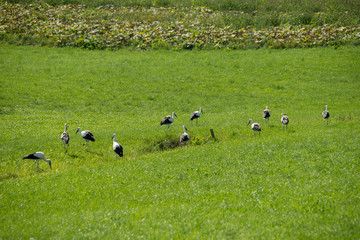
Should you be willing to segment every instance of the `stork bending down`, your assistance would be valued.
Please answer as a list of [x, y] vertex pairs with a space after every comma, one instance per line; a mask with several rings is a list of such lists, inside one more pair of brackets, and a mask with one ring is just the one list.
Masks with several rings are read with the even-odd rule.
[[93, 134], [89, 131], [87, 130], [81, 131], [80, 127], [78, 127], [76, 133], [76, 135], [78, 131], [79, 133], [80, 131], [81, 135], [86, 142], [88, 148], [89, 145], [88, 144], [89, 141], [93, 141], [94, 142], [95, 140]]
[[35, 166], [36, 164], [38, 169], [39, 167], [39, 161], [42, 160], [49, 163], [50, 168], [51, 170], [51, 161], [50, 159], [46, 159], [45, 154], [42, 152], [34, 152], [34, 153], [24, 156], [23, 159], [34, 159], [35, 161]]
[[256, 137], [256, 133], [255, 132], [258, 131], [259, 133], [259, 137], [260, 135], [261, 129], [260, 124], [256, 123], [253, 123], [253, 120], [251, 119], [249, 120], [247, 125], [251, 124], [251, 127], [254, 132], [254, 137], [255, 135]]

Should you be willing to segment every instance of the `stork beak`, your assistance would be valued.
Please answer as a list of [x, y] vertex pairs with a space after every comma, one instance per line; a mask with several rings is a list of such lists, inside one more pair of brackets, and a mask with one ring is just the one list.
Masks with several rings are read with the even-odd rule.
[[113, 135], [111, 139], [115, 138], [114, 137], [114, 135]]
[[250, 124], [250, 121], [248, 121], [247, 126]]
[[177, 118], [177, 116], [174, 112], [174, 116], [176, 116]]
[[78, 132], [78, 128], [76, 131], [76, 135]]
[[51, 164], [51, 162], [49, 162], [50, 169], [52, 169]]

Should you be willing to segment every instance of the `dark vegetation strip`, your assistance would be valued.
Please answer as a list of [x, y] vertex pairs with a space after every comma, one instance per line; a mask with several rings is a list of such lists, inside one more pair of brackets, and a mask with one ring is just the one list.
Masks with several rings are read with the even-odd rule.
[[[197, 1], [188, 8], [189, 1], [184, 1], [182, 5], [176, 1], [137, 1], [137, 7], [129, 7], [133, 1], [118, 1], [122, 4], [110, 0], [98, 1], [77, 1], [49, 1], [45, 3], [32, 4], [0, 2], [0, 41], [15, 44], [43, 45], [64, 47], [68, 46], [92, 49], [117, 49], [123, 47], [131, 47], [143, 49], [156, 48], [181, 49], [215, 49], [219, 48], [240, 49], [268, 47], [266, 48], [284, 48], [326, 46], [335, 46], [360, 43], [360, 13], [354, 9], [358, 5], [356, 1], [346, 1], [341, 5], [336, 1], [300, 1], [296, 4], [292, 5], [279, 0], [274, 0], [266, 3], [246, 1], [236, 1], [238, 5], [223, 7], [211, 1]], [[295, 11], [293, 6], [301, 6], [300, 10]], [[75, 3], [77, 4], [60, 5], [64, 3]], [[207, 7], [197, 5], [207, 4]], [[221, 0], [218, 4], [226, 2]], [[272, 1], [274, 6], [270, 7]]]

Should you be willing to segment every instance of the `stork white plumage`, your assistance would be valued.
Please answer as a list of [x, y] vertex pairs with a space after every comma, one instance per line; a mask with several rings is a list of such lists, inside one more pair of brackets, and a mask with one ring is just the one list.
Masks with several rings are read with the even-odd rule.
[[174, 121], [174, 119], [175, 115], [177, 118], [177, 114], [176, 116], [175, 112], [174, 113], [173, 111], [171, 116], [169, 115], [164, 118], [161, 122], [160, 125], [165, 125], [163, 124], [167, 125], [168, 129], [167, 127], [168, 130], [170, 126]]
[[88, 130], [81, 131], [80, 127], [78, 127], [76, 131], [76, 135], [78, 131], [79, 132], [80, 132], [82, 137], [86, 142], [87, 147], [89, 146], [88, 143], [90, 141], [96, 142], [95, 141], [93, 134]]
[[196, 119], [196, 124], [198, 124], [198, 120], [200, 117], [202, 112], [202, 108], [200, 106], [200, 110], [198, 111], [193, 112], [191, 115], [190, 120], [193, 121], [191, 120]]
[[258, 131], [259, 133], [259, 135], [260, 137], [261, 127], [259, 123], [253, 123], [253, 120], [251, 119], [249, 120], [247, 125], [251, 124], [251, 127], [254, 132], [254, 137], [255, 135], [256, 137], [256, 133], [255, 132]]
[[39, 167], [39, 161], [42, 160], [46, 162], [48, 162], [48, 163], [50, 167], [50, 169], [52, 168], [51, 165], [51, 161], [50, 159], [46, 159], [45, 154], [42, 152], [35, 152], [33, 153], [32, 153], [23, 157], [23, 159], [34, 159], [35, 161], [35, 165], [36, 165], [38, 169]]
[[287, 115], [283, 113], [281, 113], [282, 117], [281, 118], [281, 122], [283, 125], [283, 129], [285, 126], [285, 132], [287, 130], [287, 126], [289, 122], [289, 119]]
[[190, 138], [189, 134], [186, 133], [187, 129], [185, 125], [183, 125], [183, 128], [184, 132], [180, 137], [180, 144], [186, 145], [187, 141], [191, 140], [190, 139]]
[[323, 112], [322, 111], [322, 115], [324, 122], [324, 126], [325, 124], [325, 119], [326, 121], [326, 126], [328, 124], [328, 120], [330, 116], [330, 115], [327, 109], [329, 108], [327, 107], [329, 106], [325, 105], [325, 108]]
[[64, 131], [61, 135], [61, 139], [63, 143], [65, 151], [65, 153], [67, 152], [67, 148], [69, 145], [69, 133], [67, 131], [67, 125], [65, 122], [65, 127]]
[[263, 118], [265, 119], [265, 123], [268, 124], [270, 116], [270, 109], [269, 111], [268, 106], [266, 106], [266, 108], [263, 112]]
[[121, 157], [123, 157], [123, 149], [122, 145], [117, 142], [116, 139], [116, 134], [114, 133], [112, 138], [113, 140], [113, 148], [114, 152], [120, 156]]

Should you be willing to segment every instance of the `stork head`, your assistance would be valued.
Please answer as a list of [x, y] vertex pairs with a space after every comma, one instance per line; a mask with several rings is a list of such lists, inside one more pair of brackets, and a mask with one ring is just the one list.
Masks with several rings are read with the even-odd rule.
[[184, 132], [188, 131], [187, 130], [186, 126], [184, 124], [183, 126]]
[[113, 139], [117, 138], [116, 137], [116, 134], [114, 132], [112, 138]]
[[268, 110], [268, 106], [266, 106], [267, 111]]
[[247, 125], [254, 123], [253, 122], [252, 118], [251, 120], [250, 118]]
[[79, 133], [81, 131], [79, 126], [76, 131], [76, 135], [78, 131]]
[[325, 110], [327, 110], [328, 106], [326, 104], [325, 106]]
[[287, 114], [281, 113], [282, 117], [283, 116]]

